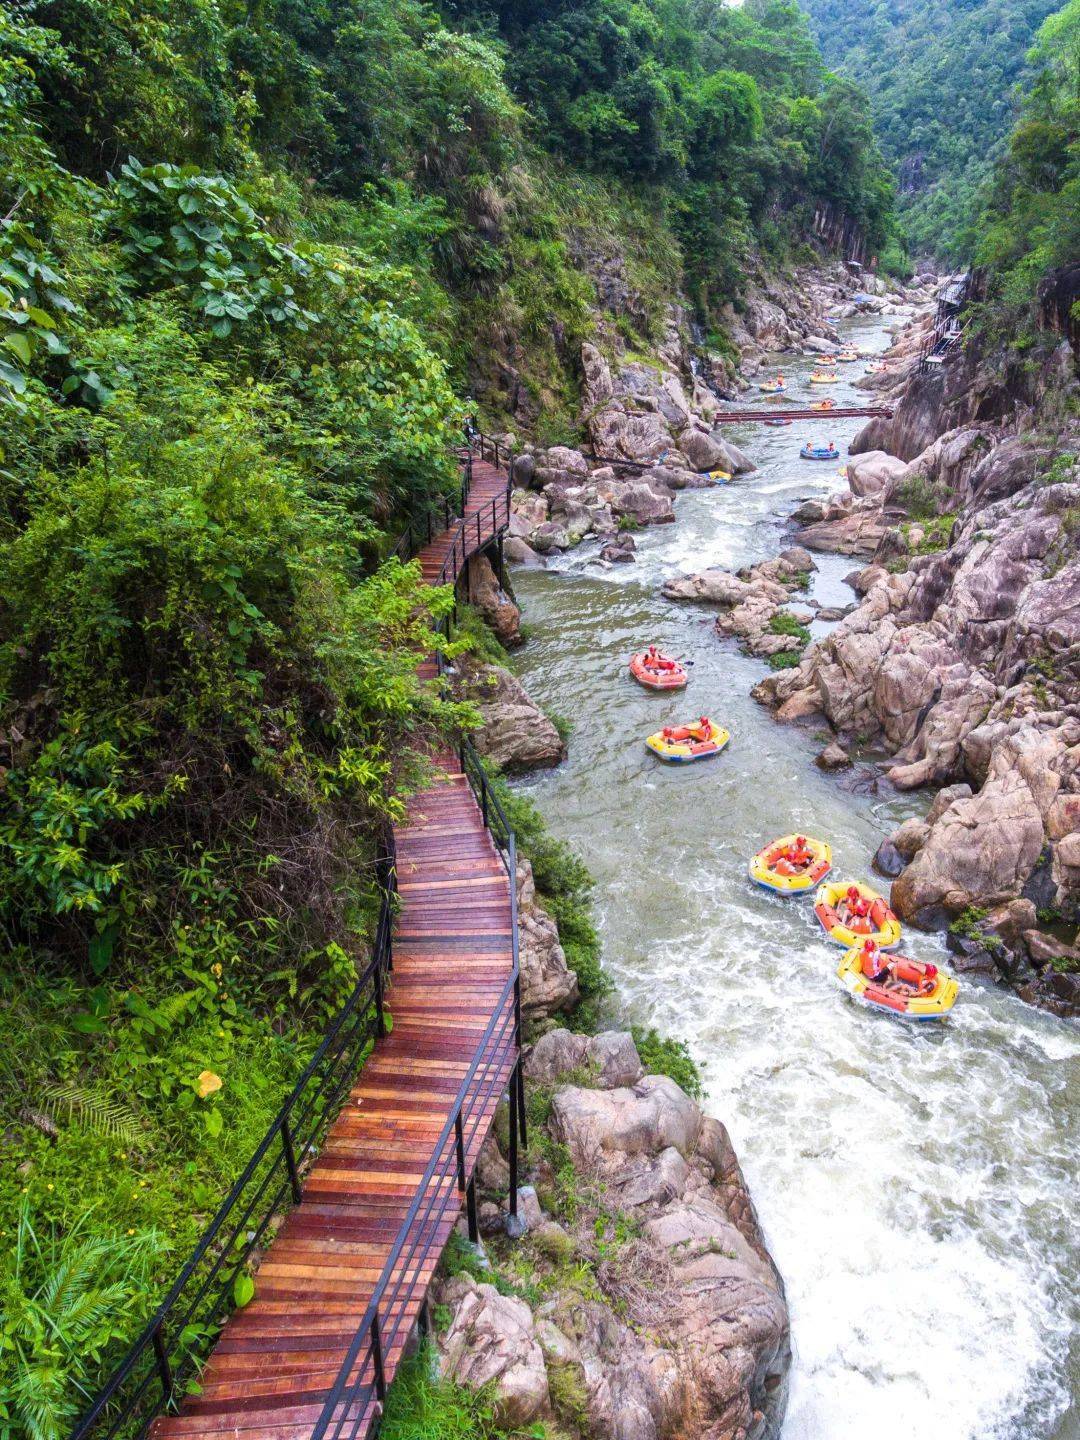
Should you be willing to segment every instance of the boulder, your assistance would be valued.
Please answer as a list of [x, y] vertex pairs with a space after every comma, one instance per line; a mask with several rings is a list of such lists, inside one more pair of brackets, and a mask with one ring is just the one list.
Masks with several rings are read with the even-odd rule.
[[1006, 754], [1006, 743], [996, 749], [991, 773], [979, 794], [954, 800], [931, 829], [926, 842], [892, 888], [892, 906], [900, 917], [918, 923], [920, 918], [943, 910], [956, 914], [970, 906], [987, 907], [1017, 897], [1040, 856], [1044, 842], [1043, 818], [1033, 786], [1039, 780], [1016, 762], [1024, 751], [1038, 750], [1037, 732], [1019, 732]]
[[846, 469], [849, 486], [855, 496], [862, 497], [880, 493], [893, 481], [897, 481], [909, 470], [906, 463], [881, 451], [869, 451], [849, 458]]
[[521, 773], [558, 764], [566, 757], [566, 746], [554, 725], [530, 697], [518, 678], [501, 666], [485, 666], [470, 676], [466, 683], [466, 694], [479, 706], [481, 725], [471, 738], [478, 752], [501, 769], [510, 773]]
[[468, 1276], [459, 1276], [443, 1291], [443, 1301], [452, 1307], [452, 1320], [440, 1344], [440, 1370], [444, 1377], [476, 1390], [490, 1385], [494, 1391], [498, 1421], [508, 1428], [524, 1427], [552, 1413], [546, 1368], [532, 1312], [525, 1302], [499, 1293], [493, 1284], [480, 1284]]
[[600, 558], [609, 563], [633, 563], [636, 549], [636, 544], [632, 534], [628, 531], [619, 531], [615, 538], [609, 541], [600, 548]]
[[722, 457], [721, 467], [734, 476], [753, 473], [757, 467], [744, 452], [724, 437], [722, 433], [715, 430], [711, 433], [713, 440], [719, 445]]
[[523, 644], [520, 609], [503, 588], [488, 557], [482, 553], [469, 558], [467, 569], [467, 590], [469, 602], [479, 611], [500, 642], [508, 649]]
[[636, 1085], [642, 1078], [643, 1068], [630, 1032], [604, 1032], [593, 1037], [561, 1029], [549, 1031], [539, 1038], [526, 1057], [525, 1070], [527, 1078], [535, 1084], [551, 1085], [577, 1072], [589, 1074], [589, 1083], [601, 1089], [612, 1089]]
[[621, 481], [613, 479], [600, 482], [597, 487], [598, 493], [605, 502], [609, 504], [614, 515], [632, 518], [639, 525], [672, 523], [675, 517], [670, 493], [665, 489], [655, 488], [645, 479]]
[[701, 1112], [673, 1080], [665, 1076], [646, 1076], [634, 1086], [603, 1092], [572, 1086], [557, 1091], [552, 1108], [552, 1129], [556, 1138], [567, 1146], [575, 1163], [591, 1170], [603, 1170], [607, 1162], [617, 1163], [627, 1155], [654, 1153], [671, 1145], [685, 1155], [692, 1151], [701, 1126]]
[[523, 538], [510, 534], [504, 541], [504, 557], [509, 563], [520, 565], [526, 568], [543, 568], [545, 563], [542, 556], [529, 545]]
[[708, 431], [691, 425], [679, 433], [678, 440], [679, 448], [696, 471], [704, 472], [725, 468], [726, 448], [711, 436]]
[[833, 742], [826, 746], [815, 758], [815, 764], [821, 769], [827, 771], [834, 771], [850, 767], [852, 762], [848, 753], [839, 743]]
[[871, 861], [872, 867], [878, 874], [891, 879], [896, 878], [902, 871], [908, 862], [891, 841], [885, 838], [878, 847]]
[[549, 1016], [572, 1005], [578, 998], [577, 976], [568, 964], [560, 940], [557, 924], [537, 898], [531, 862], [520, 855], [517, 864], [519, 951], [521, 982], [521, 1005], [524, 1016], [533, 1019]]

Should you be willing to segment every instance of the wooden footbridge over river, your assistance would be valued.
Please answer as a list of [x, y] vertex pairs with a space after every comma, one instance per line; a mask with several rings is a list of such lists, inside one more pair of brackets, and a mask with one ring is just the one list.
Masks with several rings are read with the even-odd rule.
[[[73, 1432], [76, 1440], [307, 1440], [362, 1440], [371, 1432], [411, 1331], [425, 1319], [427, 1294], [439, 1256], [464, 1205], [471, 1235], [477, 1237], [473, 1167], [503, 1095], [510, 1094], [510, 1210], [517, 1204], [517, 1144], [526, 1141], [521, 1064], [514, 836], [468, 744], [434, 757], [435, 778], [408, 801], [406, 819], [393, 830], [380, 864], [383, 902], [372, 958], [313, 1059], [148, 1326]], [[413, 527], [398, 551], [416, 556], [428, 584], [455, 583], [470, 558], [498, 542], [509, 522], [509, 480], [497, 445], [477, 436], [464, 458], [460, 515], [445, 506]], [[433, 679], [439, 666], [434, 656], [420, 671]]]

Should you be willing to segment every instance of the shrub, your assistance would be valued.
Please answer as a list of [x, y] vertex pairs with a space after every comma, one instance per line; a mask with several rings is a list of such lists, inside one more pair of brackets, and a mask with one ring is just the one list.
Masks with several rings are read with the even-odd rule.
[[688, 1095], [696, 1100], [704, 1097], [704, 1086], [700, 1070], [685, 1041], [663, 1036], [653, 1027], [647, 1028], [635, 1025], [632, 1029], [633, 1038], [643, 1065], [648, 1073], [666, 1075], [675, 1080]]

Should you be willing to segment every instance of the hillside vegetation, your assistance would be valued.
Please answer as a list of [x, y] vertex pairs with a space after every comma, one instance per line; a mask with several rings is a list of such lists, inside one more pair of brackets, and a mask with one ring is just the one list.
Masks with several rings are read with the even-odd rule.
[[911, 249], [953, 261], [970, 259], [978, 239], [981, 192], [1003, 152], [1015, 112], [1014, 88], [1024, 73], [1026, 53], [1042, 21], [1054, 7], [1053, 0], [978, 0], [972, 4], [936, 4], [919, 0], [803, 0], [827, 61], [864, 87], [871, 97], [875, 126], [884, 153], [899, 179], [899, 214]]
[[1043, 23], [1027, 59], [1032, 73], [1003, 159], [998, 165], [986, 200], [975, 257], [988, 273], [988, 319], [994, 334], [1016, 345], [1030, 345], [1039, 327], [1051, 326], [1080, 338], [1080, 89], [1080, 0], [1073, 0]]
[[452, 452], [470, 385], [493, 421], [565, 426], [575, 407], [578, 345], [594, 324], [597, 268], [613, 257], [628, 279], [622, 299], [605, 301], [630, 342], [643, 347], [662, 330], [665, 305], [689, 286], [704, 322], [739, 290], [749, 256], [791, 254], [820, 201], [849, 212], [877, 246], [888, 232], [891, 191], [858, 90], [826, 72], [795, 7], [767, 0], [734, 11], [713, 0], [440, 10], [415, 1], [29, 0], [0, 9], [0, 1075], [0, 1240], [11, 1256], [0, 1279], [0, 1418], [11, 1435], [58, 1440], [143, 1319], [275, 1111], [365, 957], [372, 925], [374, 840], [423, 771], [426, 742], [471, 720], [414, 677], [450, 597], [422, 592], [418, 570], [387, 558], [405, 519], [459, 484]]

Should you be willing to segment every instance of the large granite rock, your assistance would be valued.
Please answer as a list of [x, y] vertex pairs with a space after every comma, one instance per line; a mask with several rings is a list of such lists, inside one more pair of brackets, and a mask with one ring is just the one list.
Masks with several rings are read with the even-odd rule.
[[529, 1019], [548, 1017], [561, 1010], [570, 1008], [578, 999], [577, 974], [568, 966], [556, 923], [537, 897], [531, 861], [519, 856], [517, 863], [519, 950], [522, 1012]]
[[[783, 1414], [791, 1343], [783, 1289], [767, 1250], [727, 1132], [666, 1077], [644, 1076], [628, 1035], [587, 1038], [561, 1031], [545, 1035], [527, 1060], [530, 1083], [558, 1084], [559, 1076], [591, 1069], [606, 1090], [575, 1083], [556, 1088], [551, 1107], [550, 1134], [574, 1156], [575, 1206], [556, 1220], [543, 1212], [531, 1214], [524, 1240], [529, 1264], [543, 1295], [530, 1320], [519, 1310], [499, 1311], [492, 1304], [493, 1287], [452, 1281], [439, 1296], [454, 1316], [441, 1344], [446, 1370], [467, 1383], [489, 1380], [505, 1413], [545, 1415], [545, 1391], [537, 1372], [535, 1347], [539, 1347], [550, 1380], [546, 1392], [558, 1418], [587, 1434], [621, 1440], [669, 1440], [682, 1435], [711, 1440], [760, 1440], [778, 1433]], [[550, 1205], [553, 1175], [544, 1159], [536, 1169], [536, 1196]], [[631, 1236], [616, 1248], [606, 1238], [614, 1212]], [[559, 1278], [584, 1272], [596, 1277], [585, 1293]], [[468, 1361], [461, 1343], [468, 1335], [478, 1353]], [[573, 1396], [573, 1416], [559, 1408]]]
[[479, 707], [482, 724], [472, 737], [474, 745], [480, 754], [508, 773], [521, 773], [558, 764], [566, 757], [566, 746], [553, 723], [535, 703], [516, 676], [501, 666], [484, 666], [469, 671], [464, 693]]
[[507, 648], [513, 648], [521, 644], [523, 639], [520, 628], [521, 614], [519, 607], [503, 588], [488, 557], [481, 554], [471, 557], [467, 567], [467, 592], [470, 603], [477, 608], [499, 641]]

